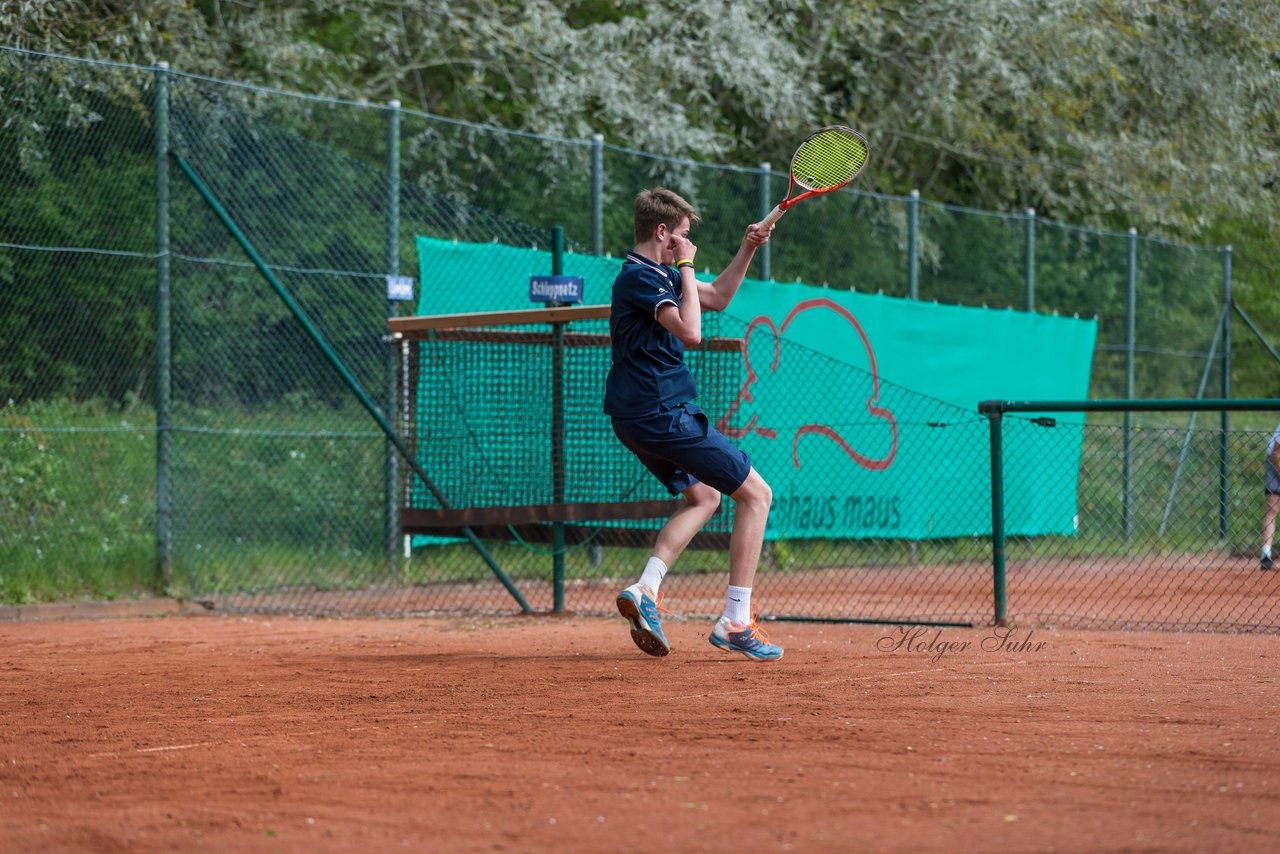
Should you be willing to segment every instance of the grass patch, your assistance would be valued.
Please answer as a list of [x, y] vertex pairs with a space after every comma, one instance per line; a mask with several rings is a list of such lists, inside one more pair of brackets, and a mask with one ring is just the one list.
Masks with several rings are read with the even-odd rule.
[[155, 593], [155, 444], [154, 417], [143, 409], [123, 412], [96, 404], [41, 403], [18, 410], [11, 406], [0, 409], [0, 601], [9, 604], [72, 599], [113, 599]]

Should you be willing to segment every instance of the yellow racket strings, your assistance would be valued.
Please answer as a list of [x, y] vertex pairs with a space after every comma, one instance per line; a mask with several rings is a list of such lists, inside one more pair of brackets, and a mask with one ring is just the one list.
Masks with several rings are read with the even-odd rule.
[[833, 128], [820, 131], [801, 144], [792, 159], [792, 175], [797, 184], [809, 190], [827, 189], [840, 186], [851, 180], [862, 168], [868, 157], [868, 147], [864, 139], [853, 131]]

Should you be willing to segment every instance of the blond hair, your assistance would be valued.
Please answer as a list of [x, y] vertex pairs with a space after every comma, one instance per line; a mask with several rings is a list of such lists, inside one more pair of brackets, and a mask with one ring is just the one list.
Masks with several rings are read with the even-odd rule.
[[660, 187], [644, 190], [638, 194], [635, 201], [635, 240], [638, 245], [652, 238], [657, 227], [664, 224], [670, 229], [676, 228], [684, 218], [688, 217], [691, 224], [700, 221], [696, 209], [688, 202], [673, 191]]

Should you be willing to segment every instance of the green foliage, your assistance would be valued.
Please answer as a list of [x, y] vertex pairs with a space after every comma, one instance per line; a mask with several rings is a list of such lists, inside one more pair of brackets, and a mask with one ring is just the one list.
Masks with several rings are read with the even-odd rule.
[[11, 603], [70, 598], [114, 598], [151, 592], [155, 585], [154, 518], [154, 436], [145, 426], [153, 417], [143, 409], [121, 414], [101, 404], [40, 403], [0, 410], [0, 601]]
[[48, 439], [35, 428], [25, 425], [19, 426], [19, 418], [7, 415], [4, 426], [18, 430], [7, 444], [5, 457], [0, 460], [0, 522], [6, 530], [13, 530], [21, 524], [23, 515], [33, 516], [49, 512], [58, 502], [58, 496], [50, 481], [50, 475], [54, 462], [47, 446]]
[[[24, 3], [0, 8], [0, 25], [10, 44], [149, 65], [163, 58], [182, 70], [382, 103], [392, 97], [440, 115], [579, 139], [604, 130], [614, 142], [675, 156], [784, 163], [798, 135], [820, 122], [848, 121], [870, 132], [875, 157], [863, 185], [900, 194], [917, 187], [927, 198], [997, 209], [1034, 208], [1056, 218], [1192, 238], [1222, 216], [1274, 218], [1280, 71], [1273, 60], [1280, 27], [1270, 0], [1202, 0], [1153, 8], [1140, 0], [1099, 0], [1070, 4], [1000, 0], [834, 0], [818, 4], [808, 0], [626, 0], [618, 3], [482, 0], [426, 5], [363, 0], [334, 4], [312, 0], [259, 4], [158, 0], [145, 13], [121, 13], [115, 4], [92, 0], [80, 4]], [[61, 96], [79, 101], [73, 85]]]
[[1233, 338], [1233, 394], [1240, 396], [1280, 397], [1280, 364], [1272, 352], [1280, 353], [1280, 300], [1276, 299], [1277, 285], [1280, 281], [1280, 231], [1272, 221], [1252, 220], [1246, 222], [1224, 221], [1215, 225], [1212, 234], [1213, 240], [1233, 245], [1233, 297], [1262, 335], [1261, 339], [1236, 315]]
[[[175, 476], [180, 483], [201, 483], [201, 488], [180, 494], [178, 514], [199, 537], [201, 550], [245, 542], [265, 542], [305, 549], [313, 547], [320, 531], [350, 531], [349, 547], [352, 554], [378, 550], [381, 522], [379, 505], [384, 442], [370, 431], [373, 423], [353, 399], [337, 410], [305, 392], [290, 395], [280, 402], [255, 412], [233, 413], [225, 409], [189, 411], [176, 442]], [[317, 429], [322, 417], [325, 429]]]
[[[87, 252], [73, 254], [40, 249], [0, 255], [0, 329], [0, 400], [66, 395], [120, 400], [149, 393], [150, 373], [139, 368], [153, 348], [154, 263], [150, 258]], [[64, 104], [44, 104], [37, 112], [20, 115], [13, 125], [53, 126], [42, 138], [42, 150], [27, 170], [10, 160], [13, 167], [0, 208], [0, 241], [44, 247], [73, 247], [116, 252], [150, 244], [154, 209], [153, 166], [139, 151], [137, 122], [128, 116], [128, 106], [99, 96], [89, 97], [96, 120], [88, 124], [76, 123]], [[9, 160], [31, 143], [10, 135], [13, 146], [0, 159]], [[134, 127], [134, 133], [98, 133], [109, 119], [117, 127]]]
[[1276, 216], [1276, 199], [1266, 186], [1274, 179], [1277, 156], [1273, 142], [1280, 99], [1280, 73], [1274, 63], [1277, 23], [1271, 3], [1254, 0], [1226, 3], [1193, 2], [1153, 8], [1147, 3], [1107, 0], [1068, 4], [1026, 3], [997, 0], [874, 4], [838, 2], [837, 21], [819, 46], [821, 72], [851, 118], [864, 125], [878, 146], [873, 171], [900, 191], [916, 186], [927, 197], [998, 209], [1031, 207], [1059, 219], [1192, 237], [1217, 216], [1246, 209], [1263, 218]]

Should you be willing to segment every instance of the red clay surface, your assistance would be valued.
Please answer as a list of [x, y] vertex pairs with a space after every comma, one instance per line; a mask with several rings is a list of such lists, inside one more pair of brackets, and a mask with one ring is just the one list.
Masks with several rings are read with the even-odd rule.
[[769, 631], [788, 650], [782, 663], [759, 666], [707, 645], [705, 620], [670, 621], [671, 656], [655, 660], [636, 651], [621, 619], [526, 617], [343, 620], [212, 616], [0, 622], [0, 850], [213, 851], [436, 850], [440, 851], [941, 850], [1277, 850], [1280, 845], [1280, 694], [1274, 636], [1025, 630], [996, 642], [991, 629], [776, 624]]

